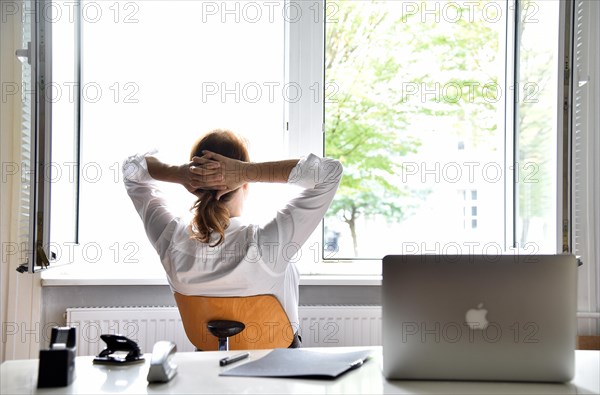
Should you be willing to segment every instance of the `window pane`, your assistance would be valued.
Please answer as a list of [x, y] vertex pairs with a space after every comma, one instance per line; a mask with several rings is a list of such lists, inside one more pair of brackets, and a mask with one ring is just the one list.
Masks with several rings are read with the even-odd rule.
[[533, 246], [537, 252], [557, 253], [557, 199], [556, 179], [557, 175], [557, 115], [561, 110], [558, 106], [558, 48], [559, 38], [558, 34], [560, 1], [522, 1], [521, 6], [521, 26], [519, 30], [519, 57], [518, 61], [519, 77], [519, 94], [516, 115], [517, 155], [516, 159], [518, 172], [516, 174], [517, 206], [516, 243], [520, 246]]
[[[89, 244], [89, 255], [84, 260], [94, 262], [96, 243], [100, 245], [103, 262], [158, 262], [158, 257], [146, 239], [142, 225], [123, 187], [120, 170], [123, 159], [132, 154], [158, 148], [163, 157], [178, 164], [188, 160], [192, 143], [204, 133], [215, 128], [228, 128], [245, 136], [250, 142], [250, 153], [253, 160], [280, 159], [283, 151], [283, 118], [284, 26], [280, 12], [268, 11], [274, 6], [255, 3], [253, 7], [246, 7], [244, 2], [156, 1], [137, 2], [84, 2], [82, 8], [83, 19], [82, 144], [81, 237], [83, 247]], [[264, 194], [253, 184], [246, 212], [262, 219], [278, 205], [275, 194]], [[169, 199], [174, 202], [182, 215], [186, 215], [195, 198], [180, 186], [162, 185]]]
[[[51, 251], [55, 253], [58, 263], [68, 261], [68, 246], [76, 241], [77, 188], [78, 178], [77, 156], [78, 144], [77, 136], [78, 130], [77, 108], [78, 104], [78, 83], [77, 79], [78, 53], [76, 42], [77, 32], [74, 3], [69, 5], [69, 9], [64, 3], [52, 1], [52, 6], [47, 9], [53, 13], [46, 16], [52, 20], [52, 97], [48, 96], [45, 100], [52, 100], [52, 162], [46, 175], [51, 181]], [[74, 10], [69, 14], [68, 9]]]
[[[447, 253], [498, 252], [504, 250], [505, 202], [505, 150], [504, 110], [507, 11], [505, 2], [397, 1], [327, 1], [325, 79], [331, 93], [325, 102], [325, 155], [338, 158], [344, 163], [345, 173], [338, 193], [325, 221], [326, 234], [335, 235], [339, 251], [325, 255], [332, 258], [378, 258], [391, 253], [443, 252]], [[470, 207], [476, 207], [477, 219], [472, 218]]]

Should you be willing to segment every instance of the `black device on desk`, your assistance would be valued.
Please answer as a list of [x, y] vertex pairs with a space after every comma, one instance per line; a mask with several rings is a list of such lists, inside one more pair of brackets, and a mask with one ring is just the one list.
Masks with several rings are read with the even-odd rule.
[[53, 327], [51, 333], [51, 337], [49, 349], [44, 350], [40, 350], [39, 357], [38, 382], [38, 388], [67, 386], [73, 383], [75, 366], [76, 334], [74, 327]]
[[[101, 351], [99, 355], [93, 359], [93, 363], [98, 364], [111, 364], [120, 365], [143, 362], [144, 358], [136, 342], [122, 335], [116, 334], [104, 334], [99, 337], [108, 345], [105, 349]], [[120, 355], [125, 354], [125, 357]]]

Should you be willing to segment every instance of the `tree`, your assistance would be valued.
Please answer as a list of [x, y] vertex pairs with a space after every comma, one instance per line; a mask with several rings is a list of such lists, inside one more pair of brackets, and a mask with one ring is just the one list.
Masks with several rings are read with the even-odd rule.
[[[388, 84], [395, 77], [400, 66], [392, 52], [385, 55], [381, 52], [390, 46], [385, 31], [390, 28], [388, 14], [384, 8], [373, 8], [369, 2], [342, 2], [340, 6], [338, 21], [327, 26], [326, 65], [326, 80], [336, 88], [338, 93], [326, 105], [327, 116], [325, 126], [327, 155], [341, 160], [345, 167], [345, 173], [340, 188], [329, 213], [337, 216], [349, 226], [353, 241], [354, 253], [358, 256], [358, 246], [356, 230], [357, 217], [384, 214], [391, 219], [402, 219], [403, 209], [395, 197], [403, 195], [403, 190], [388, 179], [399, 171], [398, 158], [417, 147], [418, 142], [402, 138], [400, 131], [406, 127], [407, 122], [403, 113], [399, 111], [391, 111]], [[381, 53], [384, 58], [365, 56], [374, 52]]]
[[[332, 22], [326, 24], [326, 54], [325, 77], [328, 85], [336, 93], [326, 98], [325, 136], [326, 155], [338, 159], [344, 164], [345, 172], [338, 192], [328, 213], [328, 218], [336, 217], [348, 225], [352, 238], [355, 257], [360, 253], [355, 223], [359, 217], [383, 216], [389, 221], [402, 221], [411, 207], [407, 204], [409, 195], [418, 195], [418, 191], [410, 191], [397, 181], [403, 157], [418, 150], [420, 143], [418, 131], [412, 130], [415, 118], [426, 116], [444, 116], [462, 127], [455, 128], [477, 142], [496, 132], [495, 104], [486, 99], [482, 90], [472, 91], [475, 77], [486, 78], [485, 66], [494, 61], [498, 43], [497, 34], [492, 26], [461, 20], [449, 29], [437, 26], [435, 22], [421, 23], [418, 16], [401, 15], [399, 2], [355, 1], [337, 1]], [[406, 98], [406, 81], [421, 86], [431, 80], [446, 83], [453, 82], [464, 91], [456, 102], [440, 99], [429, 102]], [[494, 81], [493, 76], [488, 76], [486, 81]]]

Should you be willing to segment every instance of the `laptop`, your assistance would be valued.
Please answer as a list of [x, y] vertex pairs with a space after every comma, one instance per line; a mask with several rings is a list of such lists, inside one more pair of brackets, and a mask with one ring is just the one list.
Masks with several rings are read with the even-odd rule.
[[573, 255], [390, 255], [383, 258], [382, 306], [383, 334], [383, 373], [389, 379], [527, 381], [546, 382], [563, 382], [571, 380], [574, 374], [576, 338], [577, 260]]

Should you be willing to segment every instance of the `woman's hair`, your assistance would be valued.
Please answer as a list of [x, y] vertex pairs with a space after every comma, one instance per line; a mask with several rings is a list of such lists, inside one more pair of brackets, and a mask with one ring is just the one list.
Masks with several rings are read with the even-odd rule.
[[[232, 199], [233, 191], [221, 196], [219, 200], [216, 199], [216, 191], [212, 190], [197, 190], [198, 199], [192, 208], [194, 216], [192, 222], [192, 238], [196, 239], [204, 243], [210, 243], [212, 233], [215, 232], [220, 235], [219, 240], [210, 247], [217, 246], [223, 242], [225, 229], [229, 226], [230, 214], [225, 203]], [[197, 156], [203, 156], [202, 151], [207, 150], [227, 157], [246, 162], [250, 161], [246, 143], [240, 136], [228, 130], [217, 129], [206, 134], [197, 141], [193, 147], [190, 158]]]

